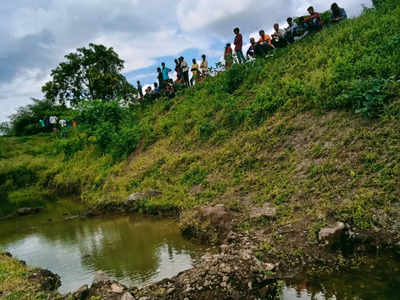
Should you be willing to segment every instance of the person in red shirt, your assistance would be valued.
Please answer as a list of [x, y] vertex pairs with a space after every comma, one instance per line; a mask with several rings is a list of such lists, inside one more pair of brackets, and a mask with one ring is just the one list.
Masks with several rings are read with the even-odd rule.
[[245, 57], [244, 57], [242, 49], [243, 43], [243, 38], [239, 28], [235, 28], [234, 31], [235, 35], [235, 39], [234, 42], [235, 48], [234, 49], [237, 57], [240, 64], [246, 61]]
[[319, 13], [315, 12], [313, 7], [311, 5], [308, 9], [309, 16], [305, 18], [304, 17], [303, 24], [304, 26], [307, 30], [312, 31], [318, 31], [322, 29], [322, 20]]

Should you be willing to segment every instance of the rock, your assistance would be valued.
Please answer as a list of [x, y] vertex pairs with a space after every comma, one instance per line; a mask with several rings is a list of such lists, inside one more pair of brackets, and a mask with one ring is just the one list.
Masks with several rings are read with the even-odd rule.
[[79, 218], [79, 216], [70, 216], [72, 217], [68, 217], [64, 218], [64, 221], [71, 221]]
[[227, 210], [224, 206], [225, 205], [215, 205], [217, 206], [204, 208], [199, 211], [199, 216], [201, 220], [210, 222], [210, 224], [214, 226], [221, 232], [226, 232], [227, 235], [230, 231], [232, 226], [232, 216], [231, 212]]
[[131, 293], [127, 292], [126, 292], [122, 295], [121, 300], [134, 300], [134, 298]]
[[399, 256], [400, 254], [400, 241], [398, 242], [394, 245], [394, 250]]
[[45, 291], [54, 291], [58, 289], [61, 285], [61, 281], [59, 275], [55, 274], [48, 270], [38, 269], [36, 269], [31, 272], [28, 277], [29, 281], [35, 282], [40, 285], [41, 289]]
[[333, 245], [339, 242], [343, 236], [345, 228], [345, 224], [341, 222], [337, 222], [334, 226], [330, 227], [326, 227], [320, 230], [319, 235], [318, 233], [318, 238], [320, 242], [326, 245]]
[[161, 192], [156, 190], [151, 189], [149, 190], [148, 190], [144, 193], [145, 197], [157, 197], [161, 195], [162, 194]]
[[2, 254], [2, 255], [7, 257], [12, 258], [12, 254], [9, 252], [5, 252], [3, 253]]
[[175, 290], [175, 288], [171, 287], [173, 288], [169, 288], [166, 293], [167, 295], [172, 294]]
[[111, 291], [114, 293], [118, 293], [119, 294], [123, 293], [124, 289], [124, 287], [117, 283], [112, 283], [111, 287]]
[[193, 211], [184, 213], [181, 219], [180, 226], [183, 235], [189, 238], [195, 238], [203, 241], [207, 241], [213, 243], [217, 243], [223, 241], [230, 231], [232, 227], [232, 213], [223, 206], [225, 205], [215, 205], [217, 206], [203, 208]]
[[265, 218], [272, 219], [276, 217], [277, 213], [276, 209], [271, 207], [269, 203], [265, 203], [260, 209], [260, 207], [256, 207], [250, 210], [250, 218], [252, 219]]
[[107, 274], [102, 271], [98, 271], [97, 273], [96, 271], [95, 277], [93, 281], [93, 284], [95, 284], [107, 282], [111, 281], [111, 279]]
[[161, 192], [154, 190], [149, 190], [143, 193], [134, 193], [128, 196], [126, 203], [128, 203], [140, 201], [148, 197], [156, 197], [161, 195]]
[[265, 270], [268, 271], [273, 271], [276, 267], [276, 265], [274, 264], [269, 263], [265, 264]]
[[41, 209], [39, 208], [21, 208], [17, 210], [17, 214], [20, 216], [22, 216], [31, 215], [39, 213]]
[[77, 291], [72, 294], [73, 299], [76, 300], [85, 300], [89, 295], [89, 289], [88, 285], [83, 285], [82, 287], [77, 290]]
[[132, 202], [136, 202], [144, 199], [147, 196], [143, 193], [134, 193], [130, 195], [129, 195], [126, 201], [127, 203]]

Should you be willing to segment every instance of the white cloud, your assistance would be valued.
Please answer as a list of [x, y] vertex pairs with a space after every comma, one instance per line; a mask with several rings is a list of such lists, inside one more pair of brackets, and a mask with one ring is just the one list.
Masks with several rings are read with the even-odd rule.
[[[160, 57], [175, 56], [188, 49], [194, 48], [214, 59], [220, 56], [225, 42], [232, 42], [233, 36], [232, 29], [239, 25], [245, 37], [263, 27], [268, 33], [274, 22], [283, 23], [287, 16], [295, 16], [303, 14], [308, 5], [314, 5], [317, 11], [327, 10], [333, 0], [272, 0], [268, 1], [252, 0], [171, 0], [167, 1], [153, 0], [116, 0], [112, 1], [96, 0], [65, 0], [61, 1], [45, 0], [15, 0], [3, 2], [0, 11], [2, 45], [0, 52], [0, 121], [4, 120], [7, 115], [15, 111], [16, 107], [28, 103], [30, 97], [40, 97], [40, 87], [48, 78], [49, 71], [61, 61], [64, 55], [91, 42], [103, 43], [108, 46], [112, 46], [126, 63], [126, 72], [152, 66]], [[361, 10], [361, 4], [371, 5], [371, 0], [340, 0], [339, 4], [347, 9], [349, 15], [357, 15]]]

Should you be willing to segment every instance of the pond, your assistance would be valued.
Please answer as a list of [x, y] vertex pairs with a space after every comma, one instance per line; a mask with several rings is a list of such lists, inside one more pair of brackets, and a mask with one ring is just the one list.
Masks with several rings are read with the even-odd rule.
[[204, 252], [204, 248], [182, 238], [175, 220], [167, 219], [147, 218], [135, 216], [106, 217], [66, 221], [58, 214], [55, 220], [48, 221], [48, 213], [0, 222], [0, 249], [9, 251], [17, 258], [25, 261], [29, 265], [48, 269], [61, 276], [62, 285], [59, 291], [65, 293], [75, 290], [84, 284], [90, 284], [97, 270], [102, 270], [113, 278], [129, 286], [143, 286], [167, 278], [172, 277], [183, 271], [192, 267], [198, 257]]
[[[183, 239], [175, 221], [171, 219], [163, 219], [134, 216], [115, 216], [65, 221], [65, 219], [79, 212], [82, 207], [69, 201], [60, 201], [50, 205], [39, 215], [0, 222], [0, 249], [11, 252], [14, 256], [30, 265], [48, 269], [61, 276], [62, 284], [60, 292], [65, 293], [78, 289], [82, 284], [91, 284], [96, 271], [102, 270], [112, 277], [128, 286], [144, 286], [173, 276], [193, 266], [206, 249], [196, 244]], [[400, 299], [400, 262], [398, 257], [390, 255], [383, 255], [367, 265], [353, 270], [326, 275], [310, 276], [301, 274], [283, 283], [281, 300], [346, 299]]]
[[355, 269], [329, 274], [310, 275], [302, 274], [298, 275], [294, 278], [286, 281], [281, 300], [293, 300], [297, 299], [306, 300], [331, 300], [335, 299], [340, 300], [344, 299], [365, 300], [396, 300], [400, 299], [400, 261], [398, 256], [386, 253], [375, 258], [370, 258], [368, 263]]

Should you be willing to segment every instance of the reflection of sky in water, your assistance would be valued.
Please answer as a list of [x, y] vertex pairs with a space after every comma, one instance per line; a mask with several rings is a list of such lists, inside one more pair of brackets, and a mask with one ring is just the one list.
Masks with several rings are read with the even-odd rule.
[[[178, 227], [171, 221], [142, 219], [138, 221], [133, 221], [128, 217], [114, 219], [98, 219], [79, 221], [70, 223], [41, 226], [33, 232], [18, 233], [11, 231], [5, 242], [0, 240], [0, 244], [18, 258], [26, 261], [28, 265], [37, 266], [48, 269], [60, 275], [63, 284], [59, 291], [65, 293], [76, 289], [85, 284], [91, 284], [96, 271], [102, 270], [112, 277], [129, 286], [142, 286], [171, 277], [189, 268], [193, 265], [192, 257], [199, 248], [181, 238]], [[67, 236], [62, 235], [64, 229]]]
[[[201, 248], [183, 239], [175, 223], [170, 220], [165, 220], [131, 217], [119, 217], [115, 218], [104, 218], [48, 223], [33, 222], [29, 217], [7, 222], [0, 222], [0, 248], [9, 251], [16, 257], [25, 261], [30, 265], [48, 269], [60, 275], [63, 283], [59, 291], [63, 293], [75, 290], [84, 284], [91, 284], [96, 271], [102, 270], [112, 277], [129, 286], [143, 286], [175, 275], [191, 267]], [[302, 277], [287, 283], [280, 300], [314, 300], [359, 299], [365, 300], [374, 299], [399, 299], [400, 281], [400, 264], [398, 259], [382, 257], [375, 267], [369, 265], [358, 270], [313, 278]]]
[[336, 300], [336, 297], [328, 298], [325, 297], [322, 293], [318, 293], [314, 295], [311, 295], [307, 290], [299, 291], [295, 290], [297, 289], [285, 287], [280, 298], [280, 300], [300, 300], [298, 299], [305, 300]]

